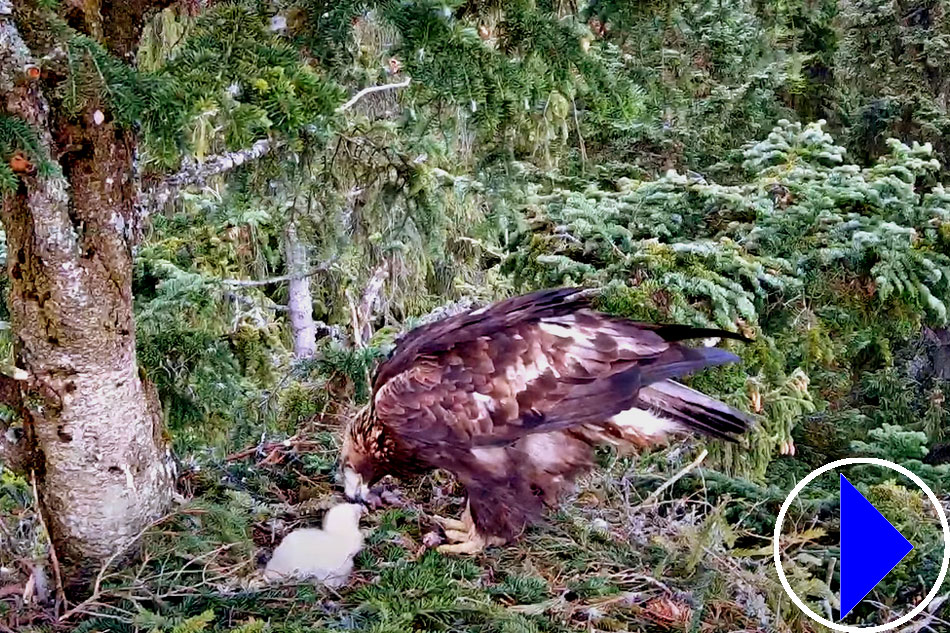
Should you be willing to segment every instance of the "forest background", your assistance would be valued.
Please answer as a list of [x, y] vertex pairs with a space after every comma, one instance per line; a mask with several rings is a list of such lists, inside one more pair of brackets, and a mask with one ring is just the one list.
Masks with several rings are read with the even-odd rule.
[[[393, 1], [77, 2], [0, 0], [0, 177], [7, 262], [0, 465], [0, 631], [559, 631], [564, 630], [819, 631], [787, 598], [771, 565], [771, 531], [786, 492], [811, 469], [842, 456], [876, 455], [907, 466], [948, 499], [950, 303], [950, 117], [950, 2], [861, 0], [695, 2]], [[734, 348], [744, 363], [700, 374], [689, 383], [755, 415], [758, 427], [736, 447], [695, 439], [635, 456], [599, 455], [599, 468], [562, 510], [516, 545], [464, 561], [436, 555], [431, 514], [458, 514], [462, 497], [450, 479], [439, 475], [387, 492], [387, 506], [368, 517], [369, 540], [352, 585], [336, 594], [308, 585], [263, 590], [251, 582], [258, 559], [293, 526], [315, 524], [332, 498], [340, 427], [368, 395], [368, 376], [399, 334], [422, 322], [533, 288], [574, 284], [599, 288], [599, 308], [638, 319], [720, 327], [745, 333], [756, 342]], [[866, 467], [852, 480], [917, 547], [854, 614], [852, 624], [886, 622], [930, 589], [943, 551], [925, 497], [886, 471]], [[143, 472], [178, 482], [174, 499], [159, 490], [130, 511], [126, 533], [140, 537], [130, 562], [110, 554], [115, 534], [96, 535], [94, 482], [139, 480], [120, 464], [87, 479], [76, 454], [62, 451], [87, 425], [143, 430]], [[826, 618], [837, 609], [837, 538], [820, 527], [835, 513], [835, 480], [806, 494], [790, 514], [781, 545], [792, 587]], [[78, 233], [82, 262], [102, 262], [83, 287], [115, 316], [114, 334], [100, 340], [90, 302], [69, 309], [71, 247], [55, 250]], [[120, 400], [106, 383], [126, 362], [140, 407], [106, 414]], [[946, 590], [911, 630], [947, 630]], [[61, 373], [78, 358], [96, 370]], [[84, 501], [71, 510], [58, 502], [76, 493]], [[122, 183], [116, 204], [104, 184]], [[123, 362], [98, 364], [103, 349]], [[673, 482], [704, 450], [707, 458]]]

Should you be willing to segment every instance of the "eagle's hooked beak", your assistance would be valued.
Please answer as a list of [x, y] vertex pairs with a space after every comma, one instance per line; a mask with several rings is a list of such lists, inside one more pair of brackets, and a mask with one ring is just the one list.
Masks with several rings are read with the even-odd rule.
[[361, 475], [356, 471], [348, 467], [343, 470], [344, 490], [344, 496], [350, 501], [355, 502], [366, 503], [369, 498], [369, 487], [364, 481]]

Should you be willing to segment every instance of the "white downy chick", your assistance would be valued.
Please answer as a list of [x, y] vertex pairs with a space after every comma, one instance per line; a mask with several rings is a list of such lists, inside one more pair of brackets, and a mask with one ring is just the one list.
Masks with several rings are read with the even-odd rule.
[[353, 568], [353, 557], [362, 549], [363, 539], [359, 527], [359, 520], [365, 508], [359, 504], [339, 504], [330, 509], [324, 517], [323, 529], [297, 529], [288, 534], [275, 550], [264, 571], [264, 579], [270, 582], [292, 579], [315, 579], [330, 588], [337, 588], [345, 584]]

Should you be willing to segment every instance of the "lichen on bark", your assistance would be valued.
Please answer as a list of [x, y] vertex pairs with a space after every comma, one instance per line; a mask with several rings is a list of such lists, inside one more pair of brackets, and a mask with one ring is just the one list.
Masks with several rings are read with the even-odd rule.
[[[107, 106], [90, 101], [79, 115], [66, 115], [47, 99], [42, 82], [13, 82], [0, 104], [7, 114], [25, 120], [36, 132], [54, 168], [22, 175], [19, 189], [3, 198], [2, 217], [8, 246], [7, 269], [10, 279], [9, 306], [18, 364], [29, 376], [20, 387], [26, 446], [52, 540], [60, 559], [76, 579], [103, 562], [169, 509], [175, 476], [162, 431], [162, 418], [156, 392], [138, 372], [132, 304], [132, 243], [127, 227], [132, 225], [135, 197], [133, 135], [100, 114]], [[29, 46], [20, 36], [14, 16], [0, 15], [0, 58], [32, 62]], [[54, 139], [70, 140], [71, 151], [65, 151]], [[136, 34], [132, 31], [115, 35], [127, 40]]]

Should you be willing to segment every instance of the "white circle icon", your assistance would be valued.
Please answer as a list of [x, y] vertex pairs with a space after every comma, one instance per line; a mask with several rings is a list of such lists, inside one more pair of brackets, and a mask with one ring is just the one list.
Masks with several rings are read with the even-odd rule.
[[[843, 459], [827, 464], [811, 472], [795, 486], [783, 504], [777, 518], [773, 539], [773, 556], [780, 582], [794, 604], [813, 620], [833, 630], [851, 633], [880, 633], [894, 629], [905, 624], [920, 614], [937, 595], [947, 575], [950, 564], [950, 526], [944, 510], [934, 492], [915, 474], [906, 468], [893, 462], [877, 458], [856, 457]], [[854, 464], [867, 464], [885, 467], [900, 473], [911, 480], [926, 493], [937, 513], [942, 527], [944, 542], [944, 555], [938, 578], [928, 595], [910, 612], [895, 620], [884, 624], [867, 627], [848, 626], [827, 620], [810, 609], [793, 591], [785, 575], [781, 561], [779, 539], [786, 514], [793, 501], [810, 482], [830, 470]]]

